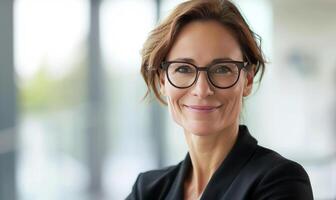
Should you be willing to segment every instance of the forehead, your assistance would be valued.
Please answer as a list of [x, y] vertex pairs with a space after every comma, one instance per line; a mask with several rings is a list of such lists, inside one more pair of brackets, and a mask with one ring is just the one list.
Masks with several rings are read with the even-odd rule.
[[221, 58], [229, 58], [233, 60], [242, 60], [242, 55], [239, 44], [234, 36], [232, 31], [228, 28], [216, 21], [212, 20], [206, 21], [194, 21], [187, 24], [181, 29], [176, 38], [167, 56], [168, 60], [172, 60], [178, 58], [190, 58], [200, 63], [205, 63], [210, 62], [214, 59]]

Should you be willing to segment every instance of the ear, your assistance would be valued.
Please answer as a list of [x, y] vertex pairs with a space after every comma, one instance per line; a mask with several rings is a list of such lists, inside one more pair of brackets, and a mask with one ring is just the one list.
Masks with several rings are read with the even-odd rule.
[[159, 74], [159, 79], [160, 91], [161, 95], [166, 96], [165, 87], [165, 73], [162, 71], [160, 71]]
[[253, 82], [255, 71], [254, 69], [250, 71], [245, 71], [245, 80], [243, 92], [243, 97], [247, 97], [252, 91], [253, 86]]

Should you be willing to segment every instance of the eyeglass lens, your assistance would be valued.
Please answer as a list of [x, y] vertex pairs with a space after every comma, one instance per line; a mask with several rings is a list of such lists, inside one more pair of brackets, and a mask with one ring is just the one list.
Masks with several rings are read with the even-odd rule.
[[[208, 76], [212, 84], [218, 87], [228, 87], [235, 83], [239, 77], [239, 69], [236, 63], [216, 63], [218, 64], [211, 65], [208, 70]], [[190, 64], [186, 63], [170, 63], [167, 73], [168, 77], [172, 84], [178, 87], [190, 87], [194, 83], [198, 76], [196, 67]]]

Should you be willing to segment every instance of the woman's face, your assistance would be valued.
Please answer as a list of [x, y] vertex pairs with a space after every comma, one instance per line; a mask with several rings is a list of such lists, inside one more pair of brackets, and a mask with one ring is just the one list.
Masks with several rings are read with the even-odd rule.
[[[242, 69], [239, 80], [233, 87], [226, 89], [220, 89], [215, 87], [208, 81], [206, 72], [200, 72], [197, 82], [189, 88], [183, 89], [179, 89], [170, 84], [165, 73], [162, 73], [160, 79], [161, 92], [167, 99], [169, 110], [175, 122], [182, 126], [188, 133], [199, 135], [207, 135], [220, 133], [239, 125], [239, 115], [242, 105], [242, 98], [251, 92], [253, 77], [249, 75]], [[226, 27], [215, 21], [194, 21], [184, 26], [179, 33], [167, 57], [166, 61], [191, 60], [196, 66], [205, 66], [216, 59], [225, 59], [239, 61], [243, 61], [243, 56], [238, 43], [230, 31]]]

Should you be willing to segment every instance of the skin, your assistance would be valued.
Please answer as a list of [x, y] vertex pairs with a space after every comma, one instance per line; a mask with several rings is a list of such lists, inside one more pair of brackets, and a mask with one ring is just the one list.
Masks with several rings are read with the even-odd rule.
[[[192, 169], [185, 182], [184, 195], [185, 199], [197, 199], [202, 193], [211, 177], [230, 151], [236, 140], [238, 134], [239, 120], [239, 114], [241, 110], [243, 97], [247, 96], [251, 93], [253, 80], [252, 74], [242, 70], [237, 84], [228, 89], [218, 89], [211, 85], [207, 78], [206, 72], [201, 72], [197, 82], [189, 88], [185, 89], [178, 89], [171, 85], [163, 72], [160, 76], [160, 91], [167, 99], [169, 111], [175, 122], [183, 128], [192, 163]], [[216, 21], [194, 21], [184, 26], [178, 35], [167, 57], [168, 61], [187, 59], [192, 59], [193, 63], [199, 66], [205, 66], [215, 59], [224, 58], [239, 61], [243, 61], [243, 56], [239, 44], [232, 34], [230, 30]]]

